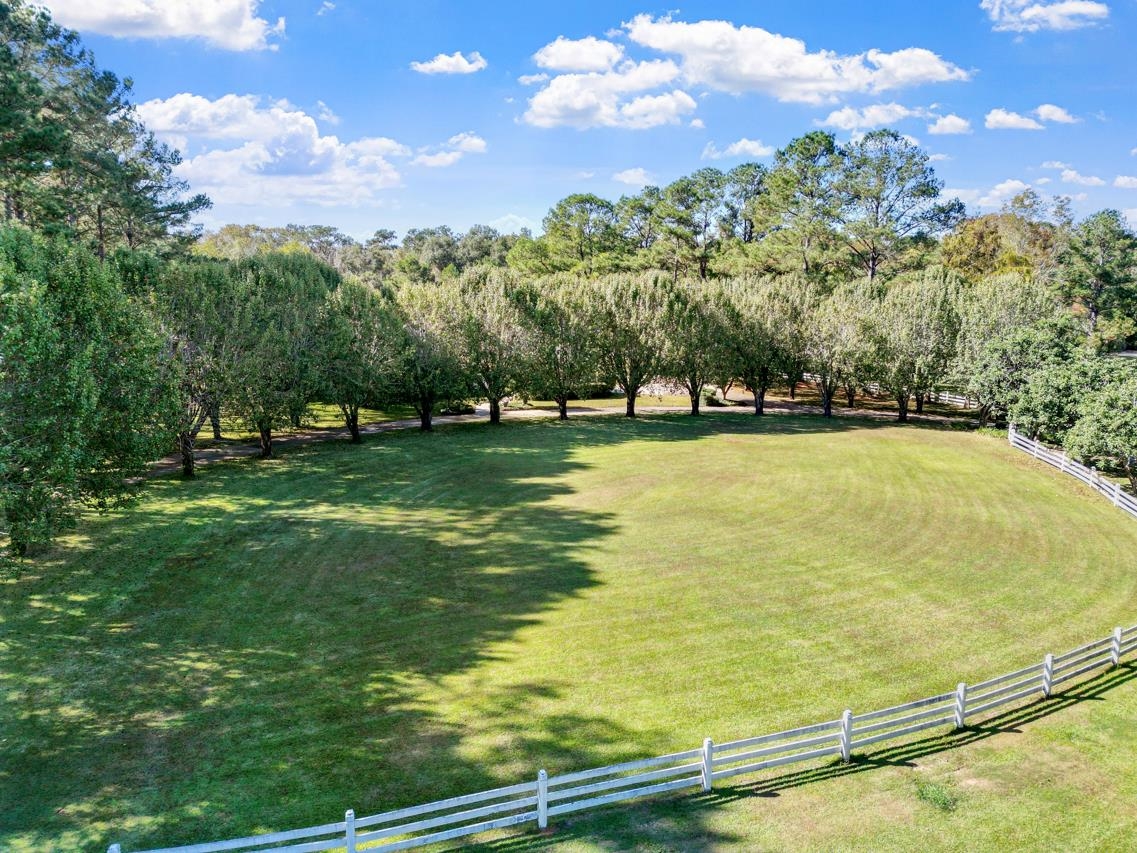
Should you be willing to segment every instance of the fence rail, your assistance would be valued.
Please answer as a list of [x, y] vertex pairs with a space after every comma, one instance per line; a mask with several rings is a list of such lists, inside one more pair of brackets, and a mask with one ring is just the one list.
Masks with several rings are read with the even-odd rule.
[[[1137, 624], [1057, 655], [1047, 653], [1040, 662], [970, 685], [961, 682], [954, 690], [878, 710], [856, 713], [848, 709], [837, 719], [718, 744], [708, 737], [699, 748], [551, 777], [542, 768], [531, 781], [358, 818], [348, 809], [342, 822], [256, 836], [147, 851], [141, 853], [203, 853], [281, 851], [296, 853], [339, 850], [355, 853], [364, 845], [375, 853], [405, 850], [497, 829], [530, 824], [544, 830], [552, 817], [634, 799], [689, 789], [711, 790], [717, 781], [786, 765], [838, 756], [847, 763], [854, 752], [876, 744], [939, 728], [961, 729], [975, 718], [1012, 704], [1050, 697], [1055, 687], [1092, 672], [1118, 666], [1122, 657], [1137, 650]], [[112, 844], [107, 853], [124, 853], [120, 844]]]
[[[1137, 624], [1057, 655], [1047, 653], [1040, 662], [971, 685], [960, 683], [951, 691], [878, 710], [856, 713], [848, 709], [837, 719], [718, 744], [709, 737], [696, 749], [549, 777], [542, 768], [531, 781], [358, 818], [348, 809], [343, 821], [287, 831], [141, 852], [146, 853], [204, 853], [280, 851], [299, 853], [339, 850], [355, 853], [363, 845], [376, 853], [405, 850], [502, 828], [532, 824], [543, 830], [552, 817], [634, 799], [694, 788], [709, 792], [717, 781], [782, 766], [837, 756], [848, 763], [854, 751], [935, 728], [964, 728], [969, 720], [1015, 703], [1049, 697], [1055, 687], [1095, 671], [1117, 666], [1123, 657], [1137, 650]], [[1078, 479], [1105, 495], [1117, 506], [1137, 518], [1137, 501], [1089, 468], [1016, 432], [1012, 425], [1009, 435], [1010, 444]], [[967, 406], [967, 398], [941, 393], [935, 395], [940, 401]], [[107, 853], [124, 853], [120, 844], [112, 844]]]
[[1067, 456], [1064, 452], [1048, 448], [1044, 445], [1021, 434], [1011, 425], [1008, 431], [1008, 438], [1011, 445], [1079, 480], [1105, 496], [1116, 506], [1137, 519], [1137, 499], [1125, 492], [1119, 483], [1102, 478], [1094, 468], [1086, 466]]

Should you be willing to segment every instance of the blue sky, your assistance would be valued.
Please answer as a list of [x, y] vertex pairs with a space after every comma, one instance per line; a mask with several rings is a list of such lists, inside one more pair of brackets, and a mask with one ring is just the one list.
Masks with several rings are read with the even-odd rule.
[[101, 65], [134, 80], [136, 100], [149, 126], [184, 152], [183, 175], [216, 203], [202, 221], [209, 228], [228, 222], [331, 224], [361, 239], [378, 229], [489, 223], [506, 231], [525, 225], [537, 230], [550, 205], [571, 192], [586, 191], [614, 199], [647, 181], [661, 185], [703, 166], [730, 167], [747, 159], [768, 163], [773, 149], [818, 126], [833, 130], [841, 140], [877, 126], [891, 126], [915, 138], [934, 158], [938, 175], [975, 212], [994, 209], [1020, 188], [1071, 196], [1079, 216], [1107, 206], [1122, 209], [1137, 225], [1137, 0], [951, 0], [947, 2], [702, 2], [673, 7], [619, 1], [553, 4], [362, 0], [42, 0], [60, 22], [79, 30]]

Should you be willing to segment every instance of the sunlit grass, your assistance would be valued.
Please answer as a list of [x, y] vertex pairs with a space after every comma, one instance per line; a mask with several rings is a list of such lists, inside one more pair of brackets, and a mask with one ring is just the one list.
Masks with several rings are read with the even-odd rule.
[[[705, 735], [727, 740], [914, 698], [1011, 669], [1137, 620], [1137, 525], [1079, 485], [986, 435], [847, 419], [779, 415], [759, 420], [733, 413], [464, 426], [297, 449], [272, 462], [248, 460], [211, 466], [195, 482], [157, 479], [137, 507], [86, 521], [53, 552], [5, 578], [0, 617], [0, 849], [103, 849], [113, 839], [129, 850], [337, 820], [347, 806], [366, 813], [555, 772], [696, 746]], [[567, 842], [582, 849], [623, 849], [639, 842], [629, 814], [678, 826], [665, 849], [693, 849], [715, 826], [738, 835], [740, 847], [806, 846], [787, 810], [773, 829], [757, 817], [771, 800], [760, 798], [709, 809], [650, 805], [563, 823]], [[894, 784], [865, 773], [806, 786], [803, 813], [825, 823], [822, 790], [839, 820], [868, 826], [845, 796], [897, 796], [933, 821], [962, 820], [974, 799], [964, 786], [953, 813], [927, 806], [908, 777]], [[1089, 737], [1128, 745], [1133, 735], [1087, 718]], [[1112, 707], [1134, 691], [1122, 685], [1099, 704]], [[842, 846], [838, 837], [814, 834], [815, 847]]]

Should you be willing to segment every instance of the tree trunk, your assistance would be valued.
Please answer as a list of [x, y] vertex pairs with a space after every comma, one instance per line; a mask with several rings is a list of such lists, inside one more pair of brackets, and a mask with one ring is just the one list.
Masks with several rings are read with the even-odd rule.
[[846, 386], [845, 390], [848, 408], [855, 408], [855, 398], [856, 390], [855, 386]]
[[346, 424], [351, 436], [351, 442], [357, 444], [362, 442], [359, 426], [358, 407], [352, 406], [345, 411], [345, 416]]
[[271, 425], [267, 426], [259, 425], [260, 449], [261, 447], [260, 458], [265, 459], [273, 457], [272, 436], [272, 430]]
[[294, 412], [289, 415], [291, 427], [298, 430], [301, 426], [301, 415]]
[[690, 414], [693, 416], [699, 416], [700, 412], [700, 395], [696, 393], [694, 394], [690, 394], [690, 405], [691, 409]]
[[208, 415], [211, 424], [214, 440], [222, 440], [220, 413], [220, 408], [218, 402], [209, 406]]
[[635, 408], [636, 396], [634, 392], [626, 393], [626, 417], [632, 418], [636, 417]]
[[922, 393], [920, 393], [915, 396], [916, 410], [915, 408], [916, 414], [923, 414], [924, 407], [925, 401], [925, 395]]
[[558, 407], [558, 419], [564, 421], [568, 419], [568, 415], [567, 408], [568, 400], [567, 396], [558, 396], [556, 400]]
[[903, 394], [901, 395], [897, 395], [898, 409], [898, 422], [908, 422], [909, 394]]
[[187, 479], [195, 478], [195, 437], [192, 431], [187, 430], [179, 433], [179, 448], [182, 460], [182, 476]]
[[791, 400], [796, 400], [796, 389], [797, 381], [789, 381], [789, 395]]
[[432, 406], [425, 406], [419, 411], [420, 419], [420, 431], [427, 432], [432, 430]]
[[823, 385], [819, 385], [822, 397], [823, 407], [823, 415], [828, 418], [832, 416], [832, 396]]
[[756, 416], [760, 416], [764, 414], [764, 400], [766, 389], [764, 388], [753, 390], [754, 398], [754, 413]]
[[499, 400], [490, 398], [489, 402], [490, 412], [490, 424], [500, 424], [501, 419], [500, 402]]

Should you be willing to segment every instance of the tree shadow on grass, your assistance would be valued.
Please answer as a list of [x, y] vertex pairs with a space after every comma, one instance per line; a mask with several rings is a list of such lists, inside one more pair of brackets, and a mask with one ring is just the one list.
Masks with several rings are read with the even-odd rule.
[[[85, 523], [73, 540], [7, 578], [0, 608], [0, 686], [8, 697], [0, 712], [0, 846], [96, 850], [118, 840], [127, 850], [228, 837], [336, 820], [349, 805], [363, 814], [511, 783], [543, 766], [568, 770], [642, 757], [669, 733], [628, 731], [604, 714], [529, 713], [530, 702], [551, 703], [574, 686], [550, 678], [509, 688], [486, 687], [472, 727], [435, 706], [440, 684], [504, 653], [503, 644], [566, 599], [580, 595], [599, 583], [579, 550], [610, 535], [614, 520], [604, 513], [560, 505], [565, 473], [588, 466], [578, 450], [630, 441], [686, 441], [717, 434], [783, 434], [888, 428], [889, 424], [853, 418], [707, 416], [531, 422], [497, 429], [480, 424], [444, 428], [434, 435], [387, 433], [359, 446], [331, 445], [297, 448], [273, 463], [248, 460], [210, 467], [197, 482], [155, 479], [138, 507]], [[684, 832], [701, 833], [697, 817], [683, 820]], [[479, 751], [468, 748], [471, 729], [480, 739]]]

